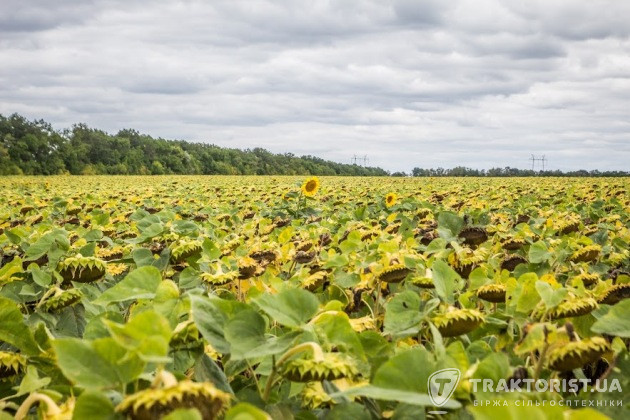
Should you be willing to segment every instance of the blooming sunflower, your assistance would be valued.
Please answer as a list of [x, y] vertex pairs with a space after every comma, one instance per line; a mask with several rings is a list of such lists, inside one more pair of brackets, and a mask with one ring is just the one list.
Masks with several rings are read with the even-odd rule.
[[396, 204], [398, 196], [394, 193], [388, 193], [385, 197], [385, 203], [387, 208], [391, 207]]
[[304, 195], [308, 197], [313, 197], [317, 192], [320, 186], [320, 182], [318, 178], [316, 177], [312, 177], [305, 180], [305, 181], [302, 185], [301, 190], [303, 194]]

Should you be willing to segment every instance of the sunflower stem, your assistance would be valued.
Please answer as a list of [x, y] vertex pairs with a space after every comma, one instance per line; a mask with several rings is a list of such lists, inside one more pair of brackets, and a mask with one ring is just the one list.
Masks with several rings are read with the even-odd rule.
[[178, 382], [175, 376], [171, 373], [165, 370], [161, 370], [157, 373], [152, 385], [153, 388], [167, 388], [175, 386]]
[[376, 324], [379, 315], [380, 309], [381, 288], [381, 282], [380, 277], [377, 281], [376, 294], [375, 299], [373, 316]]
[[47, 299], [49, 297], [60, 290], [56, 285], [55, 287], [48, 289], [40, 299], [36, 306], [36, 308], [39, 308]]
[[549, 346], [549, 344], [547, 340], [548, 333], [546, 327], [544, 330], [544, 334], [545, 342], [542, 350], [539, 357], [535, 368], [534, 377], [534, 381], [537, 381], [539, 379], [546, 356]]
[[268, 379], [265, 385], [265, 389], [262, 397], [263, 401], [268, 401], [274, 381], [278, 371], [278, 368], [291, 357], [303, 351], [311, 350], [315, 361], [320, 361], [324, 360], [324, 354], [319, 344], [312, 342], [306, 342], [297, 345], [286, 351], [275, 363], [275, 357], [272, 366], [272, 370]]
[[44, 403], [46, 406], [46, 417], [51, 417], [59, 415], [61, 411], [58, 405], [48, 396], [40, 393], [34, 392], [28, 396], [20, 406], [17, 411], [15, 415], [15, 420], [20, 420], [25, 419], [32, 405], [37, 402]]

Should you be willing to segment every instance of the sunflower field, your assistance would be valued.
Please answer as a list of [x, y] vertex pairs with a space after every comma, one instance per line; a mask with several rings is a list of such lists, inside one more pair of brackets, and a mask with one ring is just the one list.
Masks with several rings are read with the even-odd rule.
[[[0, 419], [303, 419], [585, 419], [628, 418], [630, 398], [630, 181], [626, 178], [580, 179], [400, 178], [164, 176], [78, 177], [2, 177], [0, 189]], [[462, 373], [451, 398], [438, 407], [431, 396], [430, 375], [447, 367]], [[580, 388], [513, 391], [515, 382], [526, 380], [579, 380]], [[478, 386], [487, 382], [503, 385], [494, 389]], [[616, 383], [613, 391], [600, 385]]]

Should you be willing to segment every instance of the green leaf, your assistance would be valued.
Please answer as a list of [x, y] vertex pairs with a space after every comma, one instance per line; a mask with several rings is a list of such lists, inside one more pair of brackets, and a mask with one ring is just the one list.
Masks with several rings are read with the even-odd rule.
[[540, 297], [535, 286], [538, 279], [537, 275], [534, 273], [528, 273], [519, 277], [517, 287], [515, 291], [516, 306], [516, 310], [521, 313], [529, 313], [533, 310], [540, 300]]
[[335, 255], [327, 260], [326, 261], [323, 267], [327, 269], [330, 268], [342, 267], [346, 267], [349, 263], [349, 260], [347, 255], [343, 254], [335, 254]]
[[443, 211], [438, 214], [437, 220], [438, 222], [438, 232], [440, 236], [448, 241], [455, 240], [457, 236], [464, 226], [464, 220], [455, 213], [447, 211]]
[[423, 318], [423, 314], [420, 310], [421, 300], [418, 294], [408, 290], [395, 295], [385, 306], [386, 310], [384, 320], [385, 334], [391, 334], [396, 338], [401, 338], [418, 333], [420, 324]]
[[132, 251], [132, 257], [137, 267], [150, 266], [154, 261], [153, 253], [149, 249], [145, 248], [137, 248]]
[[356, 420], [372, 420], [370, 413], [367, 408], [363, 405], [358, 403], [350, 402], [345, 402], [347, 403], [336, 404], [332, 407], [330, 411], [326, 417], [326, 420], [345, 420], [349, 419]]
[[[417, 406], [434, 406], [428, 394], [381, 387], [370, 385], [355, 388], [351, 388], [345, 391], [330, 395], [332, 398], [341, 397], [361, 396], [378, 400], [399, 402]], [[461, 404], [452, 398], [442, 406], [443, 408], [454, 409], [460, 408]]]
[[551, 254], [548, 250], [547, 245], [542, 241], [538, 241], [531, 245], [529, 250], [528, 257], [530, 262], [535, 264], [540, 263], [547, 261], [551, 258]]
[[32, 356], [38, 355], [40, 352], [39, 348], [33, 336], [31, 329], [25, 324], [23, 316], [16, 303], [4, 297], [0, 297], [0, 341], [3, 341], [17, 348], [27, 355]]
[[339, 246], [344, 255], [353, 252], [357, 252], [361, 250], [364, 246], [361, 240], [361, 234], [357, 231], [352, 231], [348, 236], [346, 240], [342, 241]]
[[572, 410], [563, 413], [564, 415], [564, 420], [608, 420], [611, 418], [604, 414], [597, 411], [597, 410], [589, 408], [582, 408], [584, 409]]
[[219, 298], [210, 298], [202, 296], [192, 295], [190, 297], [192, 314], [195, 324], [202, 335], [212, 346], [219, 353], [230, 353], [230, 345], [224, 336], [224, 328], [229, 316], [218, 304]]
[[164, 280], [159, 285], [156, 291], [156, 295], [152, 305], [154, 309], [168, 320], [172, 328], [176, 327], [179, 321], [179, 316], [185, 309], [186, 305], [180, 297], [179, 291], [177, 286], [172, 280]]
[[36, 368], [31, 365], [27, 365], [27, 371], [22, 380], [18, 389], [16, 396], [25, 395], [45, 387], [50, 383], [51, 379], [47, 377], [40, 379]]
[[89, 243], [80, 248], [79, 253], [84, 256], [93, 256], [95, 251], [96, 246], [96, 242], [89, 242]]
[[19, 257], [15, 257], [12, 261], [6, 264], [0, 268], [0, 287], [15, 280], [19, 278], [14, 275], [23, 272], [22, 259]]
[[140, 359], [138, 355], [131, 353], [121, 346], [110, 336], [105, 338], [97, 339], [92, 341], [92, 346], [100, 357], [107, 361], [110, 365], [112, 370], [116, 375], [118, 379], [118, 384], [126, 384], [135, 380], [142, 373], [146, 363]]
[[454, 303], [454, 291], [461, 289], [461, 277], [445, 262], [441, 260], [435, 260], [432, 266], [433, 280], [436, 292], [443, 301], [450, 303]]
[[340, 313], [324, 313], [318, 317], [317, 322], [314, 324], [316, 333], [321, 337], [331, 346], [337, 347], [340, 351], [344, 351], [352, 353], [359, 359], [364, 359], [365, 355], [362, 345], [357, 333], [353, 329], [346, 314], [342, 312]]
[[603, 316], [597, 320], [591, 328], [591, 331], [602, 334], [607, 334], [625, 338], [630, 337], [630, 299], [625, 299], [615, 305]]
[[46, 272], [41, 269], [35, 264], [31, 264], [28, 268], [29, 272], [30, 271], [34, 281], [36, 284], [42, 287], [47, 287], [51, 284], [52, 280], [52, 275]]
[[234, 393], [225, 374], [217, 364], [208, 355], [204, 354], [196, 361], [194, 368], [194, 376], [196, 381], [201, 382], [211, 382], [220, 390], [233, 394]]
[[197, 232], [199, 228], [195, 222], [188, 220], [174, 220], [172, 223], [172, 231], [183, 236], [190, 236]]
[[221, 251], [213, 241], [208, 238], [205, 238], [202, 244], [202, 249], [204, 254], [211, 260], [215, 260], [221, 257], [222, 253]]
[[319, 306], [319, 302], [315, 295], [306, 290], [296, 288], [284, 290], [275, 295], [269, 294], [263, 294], [254, 299], [254, 303], [257, 305], [275, 321], [283, 325], [290, 327], [298, 327], [312, 318], [316, 313]]
[[198, 409], [193, 408], [189, 409], [185, 409], [177, 409], [173, 411], [167, 415], [163, 417], [163, 420], [202, 420], [201, 414]]
[[83, 335], [83, 339], [93, 339], [106, 337], [110, 336], [109, 330], [104, 321], [108, 320], [119, 323], [124, 323], [124, 319], [122, 314], [118, 312], [111, 311], [107, 311], [99, 314], [88, 321], [85, 327]]
[[146, 241], [156, 236], [160, 235], [163, 231], [163, 225], [160, 223], [154, 223], [145, 228], [138, 237], [131, 239], [125, 241], [133, 244], [138, 244]]
[[90, 388], [107, 388], [122, 385], [116, 372], [112, 365], [107, 359], [100, 355], [90, 342], [75, 338], [56, 339], [52, 344], [57, 357], [57, 364], [66, 377], [81, 387]]
[[225, 416], [225, 420], [271, 420], [271, 416], [267, 413], [254, 406], [251, 404], [245, 402], [241, 402], [236, 405], [226, 412]]
[[77, 399], [73, 413], [73, 419], [107, 420], [113, 420], [118, 418], [115, 412], [114, 406], [108, 397], [101, 393], [93, 391], [85, 391]]
[[160, 272], [157, 268], [150, 266], [145, 266], [137, 269], [128, 274], [124, 279], [106, 291], [98, 298], [93, 303], [104, 305], [115, 302], [121, 302], [140, 299], [149, 299], [153, 298], [160, 283], [162, 281]]
[[436, 369], [436, 365], [431, 354], [426, 349], [419, 347], [399, 353], [380, 366], [374, 375], [372, 383], [376, 386], [381, 388], [392, 389], [416, 393], [424, 393], [428, 392], [427, 385], [428, 378]]
[[281, 232], [278, 236], [278, 243], [283, 244], [287, 242], [292, 238], [294, 234], [294, 227], [289, 225], [281, 231]]
[[34, 243], [29, 246], [25, 254], [28, 259], [35, 260], [46, 254], [50, 249], [54, 242], [54, 238], [50, 235], [45, 235], [40, 238]]
[[256, 311], [252, 309], [247, 309], [239, 312], [231, 319], [226, 323], [224, 332], [225, 338], [230, 344], [231, 360], [260, 357], [285, 352], [298, 333], [287, 334], [278, 338], [265, 336], [265, 332], [266, 326], [264, 318]]
[[545, 327], [545, 324], [539, 323], [530, 328], [527, 334], [521, 343], [517, 345], [514, 349], [515, 354], [519, 355], [523, 355], [531, 352], [540, 350], [544, 346], [545, 342], [545, 335], [544, 331]]
[[494, 420], [498, 419], [511, 420], [557, 420], [570, 418], [563, 415], [564, 407], [538, 406], [527, 406], [523, 404], [516, 406], [513, 401], [508, 401], [504, 404], [505, 400], [501, 400], [487, 399], [487, 405], [475, 406], [469, 408], [473, 414], [475, 420]]
[[136, 315], [126, 324], [120, 324], [106, 320], [103, 321], [108, 328], [114, 340], [125, 349], [135, 352], [141, 356], [144, 360], [151, 360], [160, 361], [165, 358], [168, 352], [170, 338], [172, 333], [170, 325], [167, 319], [160, 314], [152, 310], [146, 310]]
[[503, 353], [492, 353], [481, 361], [477, 367], [473, 376], [476, 379], [489, 379], [493, 380], [495, 384], [501, 379], [506, 379], [509, 374], [509, 360], [507, 354]]
[[547, 309], [555, 307], [562, 302], [568, 293], [568, 289], [561, 288], [554, 290], [550, 284], [546, 282], [540, 281], [536, 281], [535, 286], [538, 293], [544, 302]]
[[430, 255], [431, 254], [444, 250], [446, 247], [448, 242], [445, 239], [441, 238], [436, 238], [430, 242], [426, 249], [426, 253]]

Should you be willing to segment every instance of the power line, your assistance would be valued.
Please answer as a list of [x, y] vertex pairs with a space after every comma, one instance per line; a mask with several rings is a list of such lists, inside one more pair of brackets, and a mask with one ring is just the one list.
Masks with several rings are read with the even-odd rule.
[[540, 157], [536, 157], [533, 153], [529, 159], [530, 161], [531, 159], [532, 167], [532, 171], [534, 171], [536, 166], [536, 162], [540, 162], [542, 167], [542, 171], [545, 171], [545, 165], [548, 160], [544, 154]]
[[362, 161], [362, 166], [366, 167], [369, 162], [369, 158], [365, 154], [362, 158], [354, 154], [352, 158], [350, 160], [352, 165], [360, 165]]

